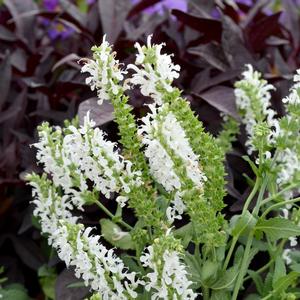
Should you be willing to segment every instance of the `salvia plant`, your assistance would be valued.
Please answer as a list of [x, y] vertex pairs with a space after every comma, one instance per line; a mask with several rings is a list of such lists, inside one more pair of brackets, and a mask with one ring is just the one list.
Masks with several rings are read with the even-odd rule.
[[[252, 283], [254, 292], [246, 299], [299, 299], [300, 253], [297, 249], [297, 237], [300, 233], [300, 212], [297, 205], [300, 185], [300, 70], [294, 77], [294, 83], [288, 96], [282, 100], [287, 114], [280, 119], [270, 105], [271, 91], [275, 88], [263, 79], [261, 74], [248, 65], [241, 78], [235, 85], [236, 103], [242, 123], [246, 130], [248, 139], [246, 144], [249, 156], [244, 157], [251, 167], [256, 176], [255, 180], [245, 177], [252, 190], [245, 202], [242, 212], [227, 220], [223, 214], [225, 190], [225, 155], [239, 130], [239, 122], [225, 115], [223, 129], [218, 137], [214, 137], [206, 131], [191, 109], [189, 104], [181, 95], [181, 91], [171, 84], [179, 75], [180, 67], [172, 62], [172, 56], [161, 53], [163, 45], [152, 44], [150, 36], [146, 45], [135, 44], [137, 51], [135, 64], [129, 64], [126, 69], [117, 60], [112, 48], [104, 37], [101, 46], [92, 48], [93, 59], [83, 59], [82, 72], [87, 73], [86, 83], [97, 93], [99, 106], [105, 101], [110, 101], [114, 108], [114, 118], [119, 130], [119, 143], [110, 142], [101, 129], [96, 128], [88, 113], [79, 127], [78, 120], [66, 121], [65, 127], [53, 127], [44, 122], [38, 129], [39, 141], [34, 145], [37, 150], [37, 159], [44, 169], [43, 175], [31, 174], [28, 179], [33, 189], [34, 215], [39, 219], [41, 230], [60, 257], [91, 290], [91, 299], [216, 299], [240, 299], [244, 287]], [[101, 235], [97, 235], [94, 229], [81, 225], [78, 210], [95, 203], [108, 217], [100, 219]], [[126, 94], [127, 89], [139, 88], [142, 95], [152, 98], [153, 102], [147, 106], [148, 113], [138, 121], [134, 116]], [[261, 262], [261, 267], [252, 269], [252, 262], [259, 259], [261, 251], [267, 259]], [[103, 204], [103, 196], [116, 204], [114, 212]], [[129, 214], [134, 214], [134, 218], [125, 218]]]

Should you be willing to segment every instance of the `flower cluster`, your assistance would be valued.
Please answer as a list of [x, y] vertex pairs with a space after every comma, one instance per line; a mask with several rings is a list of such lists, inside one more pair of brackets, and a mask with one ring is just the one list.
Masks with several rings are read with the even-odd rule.
[[73, 198], [65, 195], [61, 197], [56, 186], [51, 183], [45, 176], [29, 175], [30, 183], [33, 187], [34, 205], [35, 203], [34, 215], [40, 218], [42, 232], [48, 235], [48, 241], [57, 251], [59, 258], [63, 260], [67, 266], [74, 266], [76, 278], [82, 277], [86, 285], [102, 294], [103, 299], [121, 299], [136, 298], [137, 294], [135, 290], [142, 281], [136, 279], [136, 274], [127, 271], [122, 261], [114, 254], [112, 249], [108, 250], [99, 241], [100, 237], [91, 235], [92, 228], [83, 229], [82, 225], [76, 224], [78, 218], [72, 216], [71, 210], [74, 207]]
[[[127, 69], [135, 71], [131, 79], [130, 77], [130, 83], [134, 85], [140, 85], [141, 93], [145, 96], [151, 96], [158, 105], [162, 105], [162, 88], [169, 92], [173, 91], [172, 83], [174, 79], [178, 78], [180, 69], [179, 65], [174, 65], [171, 59], [171, 55], [165, 54], [161, 54], [163, 44], [151, 44], [151, 36], [148, 37], [147, 46], [140, 47], [142, 46], [138, 43], [136, 43], [135, 46], [138, 51], [136, 58], [135, 65], [131, 64], [128, 65]], [[136, 67], [141, 65], [141, 68]]]
[[[148, 37], [148, 41], [147, 45], [142, 47], [138, 44], [135, 45], [138, 50], [136, 58], [136, 66], [129, 66], [134, 72], [130, 80], [133, 85], [139, 86], [145, 96], [151, 96], [157, 106], [160, 107], [167, 104], [166, 112], [164, 117], [168, 116], [172, 125], [168, 126], [168, 122], [165, 122], [166, 131], [170, 131], [172, 138], [167, 140], [175, 140], [169, 148], [169, 155], [173, 153], [173, 162], [177, 169], [176, 176], [180, 177], [181, 185], [186, 192], [182, 194], [178, 193], [173, 196], [171, 207], [167, 209], [169, 219], [174, 217], [178, 213], [172, 207], [178, 203], [178, 212], [184, 209], [183, 202], [187, 208], [187, 211], [194, 223], [195, 233], [199, 241], [208, 240], [215, 244], [224, 243], [224, 235], [219, 231], [223, 223], [223, 217], [218, 213], [224, 206], [223, 200], [224, 194], [224, 167], [222, 163], [224, 157], [224, 153], [221, 148], [217, 145], [216, 140], [203, 130], [202, 126], [191, 110], [187, 101], [180, 96], [180, 91], [171, 85], [172, 81], [178, 76], [179, 67], [173, 64], [170, 55], [165, 54], [161, 54], [162, 45], [151, 44], [151, 37]], [[176, 145], [183, 146], [182, 139], [184, 135], [184, 150], [178, 155], [175, 154]], [[162, 157], [167, 157], [165, 153], [161, 152]], [[183, 204], [177, 201], [182, 198]], [[162, 126], [159, 126], [158, 131], [162, 130]], [[176, 180], [172, 173], [170, 173], [171, 177]], [[184, 152], [185, 157], [179, 156]], [[151, 128], [151, 117], [149, 122]], [[154, 128], [156, 122], [154, 119]], [[165, 146], [163, 150], [167, 150]], [[176, 130], [173, 129], [175, 125]]]
[[[258, 71], [254, 71], [252, 65], [247, 65], [247, 69], [243, 74], [244, 78], [240, 81], [236, 83], [236, 87], [235, 92], [237, 105], [241, 112], [246, 129], [249, 138], [247, 142], [249, 147], [248, 149], [249, 153], [258, 149], [258, 143], [255, 144], [255, 136], [261, 137], [264, 136], [268, 138], [264, 143], [267, 147], [263, 153], [264, 157], [268, 159], [272, 157], [270, 150], [276, 148], [276, 155], [273, 155], [275, 161], [273, 168], [277, 175], [276, 183], [281, 187], [293, 181], [295, 175], [299, 173], [300, 169], [300, 156], [298, 138], [300, 122], [299, 119], [300, 104], [299, 91], [299, 80], [300, 82], [299, 70], [294, 77], [295, 84], [291, 89], [290, 94], [282, 100], [285, 105], [287, 115], [280, 119], [274, 118], [275, 112], [270, 107], [270, 90], [275, 88], [268, 84], [265, 80], [261, 79], [261, 75]], [[286, 199], [293, 195], [290, 193], [286, 193]], [[265, 134], [258, 133], [265, 131]]]
[[[294, 221], [292, 207], [287, 201], [294, 198], [295, 194], [299, 193], [300, 177], [300, 144], [299, 139], [300, 117], [300, 69], [294, 77], [295, 83], [290, 90], [290, 94], [282, 100], [286, 110], [286, 115], [281, 118], [274, 118], [275, 113], [270, 107], [270, 95], [269, 90], [275, 89], [270, 85], [265, 82], [267, 81], [261, 79], [261, 74], [248, 65], [248, 70], [243, 73], [244, 79], [236, 83], [235, 93], [237, 105], [241, 112], [243, 118], [243, 122], [246, 126], [246, 130], [249, 136], [249, 154], [254, 150], [262, 150], [260, 160], [269, 161], [268, 169], [274, 179], [276, 186], [274, 190], [281, 193], [281, 198], [285, 207], [279, 210], [284, 219], [290, 219]], [[288, 238], [289, 243], [288, 248], [284, 249], [282, 257], [288, 265], [292, 263], [291, 254], [294, 247], [298, 244], [295, 235]], [[267, 148], [262, 149], [257, 142], [255, 145], [255, 135], [268, 137], [263, 144], [267, 144]], [[268, 134], [262, 135], [258, 133], [264, 131]], [[299, 226], [299, 221], [294, 222]], [[272, 195], [274, 191], [270, 191]]]
[[293, 181], [300, 173], [300, 145], [298, 137], [299, 134], [300, 122], [300, 72], [299, 69], [294, 77], [295, 84], [291, 87], [290, 93], [287, 97], [283, 99], [287, 113], [287, 115], [280, 120], [280, 135], [277, 140], [278, 156], [276, 160], [280, 168], [278, 172], [277, 183], [281, 186], [288, 183]]
[[145, 289], [148, 291], [153, 290], [152, 297], [151, 299], [172, 299], [177, 300], [181, 299], [183, 300], [196, 299], [197, 295], [190, 287], [192, 283], [188, 278], [188, 274], [185, 266], [181, 261], [181, 255], [180, 251], [181, 247], [177, 240], [167, 232], [165, 236], [160, 239], [154, 240], [154, 244], [147, 247], [145, 252], [141, 257], [141, 261], [144, 266], [150, 268], [153, 272], [149, 272], [146, 276], [148, 280], [145, 284]]
[[[142, 137], [142, 142], [146, 145], [145, 154], [149, 161], [151, 172], [155, 179], [159, 183], [165, 188], [167, 192], [175, 192], [174, 200], [171, 201], [172, 206], [167, 209], [167, 216], [170, 222], [174, 222], [174, 218], [181, 219], [181, 215], [186, 208], [180, 197], [184, 194], [186, 189], [192, 189], [193, 187], [202, 191], [203, 189], [203, 182], [207, 180], [201, 169], [198, 158], [191, 148], [189, 142], [183, 129], [172, 113], [168, 109], [168, 104], [157, 108], [153, 105], [149, 105], [151, 112], [142, 119], [143, 123], [138, 132]], [[182, 177], [190, 181], [190, 185], [186, 186], [183, 185], [184, 181]], [[164, 168], [160, 167], [164, 164]]]
[[119, 65], [119, 61], [115, 59], [115, 54], [109, 44], [105, 39], [105, 35], [104, 35], [102, 43], [100, 47], [94, 46], [92, 47], [93, 55], [93, 60], [89, 59], [86, 59], [85, 63], [80, 72], [86, 72], [90, 74], [90, 76], [86, 78], [86, 84], [90, 85], [92, 90], [97, 90], [97, 94], [99, 99], [98, 102], [100, 104], [105, 100], [110, 100], [110, 93], [117, 95], [120, 91], [119, 81], [122, 81], [124, 77], [125, 71], [120, 70]]
[[[40, 141], [34, 145], [38, 150], [37, 157], [38, 161], [44, 165], [44, 170], [52, 176], [53, 181], [56, 186], [61, 186], [66, 194], [72, 195], [73, 201], [77, 200], [76, 204], [79, 208], [86, 203], [91, 202], [97, 197], [96, 191], [102, 193], [109, 199], [111, 194], [116, 192], [125, 194], [119, 198], [123, 207], [127, 199], [124, 195], [128, 194], [132, 186], [140, 186], [142, 183], [140, 177], [141, 173], [132, 171], [131, 168], [131, 162], [123, 159], [115, 150], [115, 144], [105, 140], [104, 133], [98, 128], [93, 129], [94, 123], [87, 114], [81, 127], [77, 128], [73, 125], [68, 126], [63, 130], [57, 126], [54, 132], [47, 124], [43, 124], [39, 131]], [[88, 190], [87, 180], [93, 181], [93, 192]]]
[[270, 108], [270, 102], [271, 96], [270, 91], [275, 89], [273, 85], [268, 84], [265, 80], [261, 78], [261, 74], [253, 69], [252, 65], [247, 65], [247, 70], [243, 72], [243, 79], [235, 84], [235, 91], [236, 103], [241, 115], [244, 126], [245, 125], [248, 138], [246, 144], [248, 147], [248, 152], [250, 155], [253, 151], [259, 149], [255, 141], [255, 133], [258, 126], [265, 123], [268, 131], [266, 144], [272, 144], [279, 133], [279, 126], [278, 122], [274, 117], [276, 113], [273, 109]]

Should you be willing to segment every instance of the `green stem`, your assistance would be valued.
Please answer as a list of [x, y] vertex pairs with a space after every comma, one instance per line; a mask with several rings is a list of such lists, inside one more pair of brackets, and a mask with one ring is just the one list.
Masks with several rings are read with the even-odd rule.
[[230, 248], [228, 252], [223, 266], [223, 270], [226, 270], [230, 261], [233, 251], [238, 240], [238, 237], [240, 236], [235, 236], [237, 237], [233, 237]]
[[[95, 205], [96, 203], [98, 207], [104, 212], [113, 220], [115, 220], [115, 216], [99, 201], [95, 201]], [[118, 223], [123, 226], [129, 230], [131, 230], [134, 228], [130, 226], [130, 225], [126, 223], [122, 220], [117, 220], [117, 224]]]
[[209, 300], [209, 289], [207, 287], [203, 287], [202, 289], [203, 293], [203, 300]]
[[[252, 244], [254, 235], [254, 230], [252, 230], [249, 234], [246, 245], [243, 257], [241, 266], [240, 271], [238, 275], [237, 281], [236, 281], [233, 293], [232, 300], [236, 300], [238, 296], [239, 291], [243, 283], [245, 274], [248, 267], [248, 259]], [[267, 186], [268, 180], [266, 177], [263, 181], [263, 183], [259, 193], [256, 205], [253, 211], [253, 215], [257, 215], [259, 210], [262, 199]]]
[[[242, 214], [244, 214], [249, 206], [252, 200], [256, 194], [261, 183], [261, 179], [259, 178], [258, 177], [253, 188], [250, 194], [247, 199], [243, 208]], [[239, 237], [239, 234], [232, 239], [232, 240], [230, 248], [228, 252], [223, 266], [223, 270], [226, 270], [230, 261], [234, 249]]]
[[258, 215], [259, 210], [261, 206], [263, 197], [266, 189], [267, 187], [268, 182], [268, 178], [265, 178], [262, 185], [261, 189], [259, 193], [256, 205], [253, 211], [253, 215]]
[[[280, 202], [273, 205], [267, 208], [262, 215], [261, 218], [263, 218], [271, 211], [281, 206], [289, 204], [292, 204], [300, 201], [300, 197], [293, 199]], [[262, 205], [263, 203], [265, 201], [262, 201]]]
[[256, 194], [261, 183], [261, 179], [259, 178], [258, 177], [253, 188], [250, 194], [245, 202], [242, 213], [243, 215], [246, 212], [252, 200]]
[[270, 294], [260, 300], [265, 300], [270, 299], [273, 295], [273, 293], [270, 293]]
[[245, 249], [241, 266], [236, 283], [234, 289], [233, 293], [232, 300], [236, 300], [237, 299], [240, 288], [244, 280], [243, 280], [246, 269], [247, 268], [248, 258], [252, 244], [254, 232], [252, 231], [251, 231], [248, 237]]
[[297, 185], [296, 184], [292, 184], [288, 186], [279, 192], [267, 198], [262, 201], [261, 205], [264, 205], [271, 201], [275, 199], [286, 192], [297, 187]]

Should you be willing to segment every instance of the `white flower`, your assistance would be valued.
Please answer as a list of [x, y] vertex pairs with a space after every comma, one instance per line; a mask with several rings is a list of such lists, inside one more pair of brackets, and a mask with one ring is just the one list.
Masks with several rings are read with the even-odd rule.
[[151, 270], [146, 276], [148, 279], [145, 284], [145, 289], [149, 292], [152, 288], [153, 291], [151, 299], [170, 299], [170, 297], [174, 297], [171, 299], [180, 299], [185, 300], [192, 299], [196, 299], [197, 295], [192, 290], [190, 287], [192, 282], [188, 280], [187, 276], [187, 272], [184, 264], [180, 260], [180, 256], [178, 252], [174, 251], [165, 250], [162, 257], [158, 259], [153, 246], [148, 246], [141, 257], [140, 260], [145, 267], [149, 267]]
[[203, 182], [207, 180], [207, 179], [203, 172], [201, 171], [198, 157], [193, 151], [186, 136], [185, 132], [176, 118], [173, 113], [168, 113], [164, 118], [161, 127], [161, 132], [164, 137], [164, 139], [168, 145], [174, 152], [178, 156], [182, 159], [185, 164], [188, 178], [192, 180], [196, 187], [200, 189], [203, 188]]
[[282, 257], [285, 261], [287, 265], [291, 264], [292, 260], [290, 256], [291, 250], [292, 249], [284, 249], [283, 252]]
[[182, 219], [182, 215], [186, 209], [186, 207], [182, 200], [182, 196], [180, 192], [176, 192], [174, 198], [171, 202], [169, 207], [167, 208], [166, 213], [167, 218], [170, 223], [173, 223], [175, 219]]
[[[295, 88], [292, 88], [290, 93], [287, 97], [283, 98], [282, 102], [288, 104], [297, 105], [295, 104], [299, 105], [300, 103], [300, 98], [298, 92]], [[299, 76], [300, 78], [300, 75], [298, 75]]]
[[[295, 72], [297, 72], [294, 76], [294, 80], [295, 84], [291, 87], [290, 92], [290, 93], [287, 97], [283, 98], [282, 102], [288, 105], [290, 104], [293, 105], [299, 105], [300, 103], [299, 91], [300, 85], [300, 69], [299, 69]], [[287, 109], [288, 111], [288, 108]]]
[[126, 204], [126, 203], [128, 200], [128, 198], [123, 196], [118, 196], [116, 199], [117, 203], [118, 202], [120, 206], [121, 207], [123, 208]]
[[270, 102], [271, 96], [270, 91], [275, 89], [273, 85], [267, 84], [266, 80], [261, 79], [261, 74], [253, 69], [252, 65], [246, 65], [247, 70], [242, 73], [243, 79], [237, 83], [240, 85], [234, 90], [237, 106], [241, 113], [243, 122], [245, 126], [248, 137], [246, 144], [249, 154], [256, 150], [253, 144], [254, 129], [258, 121], [266, 121], [270, 129], [270, 133], [268, 137], [268, 143], [273, 144], [280, 133], [280, 129], [278, 120], [274, 118], [276, 114], [274, 110], [270, 108]]
[[[142, 182], [140, 177], [142, 173], [131, 170], [131, 162], [123, 159], [115, 149], [115, 144], [105, 139], [104, 132], [98, 128], [92, 128], [95, 124], [89, 117], [89, 112], [84, 119], [84, 123], [79, 129], [71, 125], [66, 129], [67, 134], [61, 135], [57, 139], [53, 138], [56, 132], [49, 133], [50, 128], [40, 130], [40, 142], [34, 145], [38, 150], [37, 159], [44, 164], [44, 170], [52, 176], [53, 181], [56, 186], [61, 186], [66, 194], [72, 195], [73, 201], [80, 208], [84, 205], [86, 196], [91, 194], [88, 190], [87, 179], [94, 183], [94, 190], [102, 192], [108, 199], [115, 192], [128, 194], [133, 186], [140, 186]], [[57, 132], [61, 132], [61, 128], [56, 128]], [[124, 197], [122, 202], [124, 205]]]
[[[162, 105], [162, 92], [158, 89], [162, 88], [168, 92], [172, 92], [173, 90], [172, 84], [173, 80], [179, 77], [180, 65], [174, 65], [171, 59], [171, 55], [163, 54], [162, 55], [161, 50], [164, 44], [155, 45], [155, 44], [151, 45], [151, 36], [148, 35], [147, 46], [141, 47], [139, 43], [135, 43], [135, 46], [138, 51], [136, 58], [135, 65], [129, 64], [127, 68], [132, 70], [135, 72], [132, 76], [129, 81], [131, 84], [140, 86], [141, 92], [144, 96], [149, 96], [153, 98], [158, 105]], [[141, 68], [136, 67], [140, 64]]]
[[[103, 299], [127, 300], [127, 292], [134, 298], [138, 297], [135, 289], [144, 282], [136, 278], [136, 272], [130, 272], [126, 269], [122, 260], [115, 255], [112, 249], [109, 250], [102, 245], [99, 236], [91, 235], [92, 228], [83, 229], [83, 226], [76, 224], [77, 218], [73, 217], [69, 209], [72, 209], [72, 199], [67, 202], [65, 198], [61, 198], [49, 181], [40, 179], [33, 179], [30, 184], [33, 186], [33, 192], [35, 208], [34, 215], [40, 218], [42, 232], [48, 235], [48, 241], [57, 251], [59, 258], [66, 262], [66, 266], [75, 266], [75, 276], [84, 280], [85, 285], [90, 286], [95, 291], [99, 292]], [[113, 282], [106, 282], [108, 277], [114, 278]]]
[[104, 35], [102, 43], [99, 47], [93, 47], [92, 49], [94, 53], [94, 60], [90, 59], [86, 59], [84, 65], [81, 70], [81, 72], [85, 72], [90, 74], [90, 76], [86, 78], [86, 84], [90, 86], [92, 91], [97, 90], [97, 94], [99, 99], [97, 104], [101, 105], [104, 100], [110, 100], [110, 93], [117, 95], [120, 91], [121, 87], [118, 83], [123, 80], [126, 73], [126, 71], [120, 70], [119, 65], [119, 61], [115, 59], [115, 54], [112, 50], [112, 48], [106, 40], [105, 41], [106, 36]]
[[280, 151], [277, 158], [277, 163], [280, 167], [280, 170], [277, 176], [277, 184], [281, 185], [281, 186], [292, 181], [295, 173], [300, 171], [300, 162], [297, 153], [292, 149], [288, 148], [287, 147], [284, 151]]
[[296, 73], [293, 78], [294, 82], [298, 83], [299, 81], [300, 83], [300, 69], [298, 69], [297, 68]]
[[[180, 176], [185, 176], [185, 179], [189, 181], [202, 193], [204, 183], [207, 179], [201, 168], [198, 157], [193, 151], [186, 136], [185, 131], [177, 120], [173, 113], [168, 112], [168, 106], [165, 104], [158, 108], [154, 105], [149, 105], [151, 112], [142, 119], [143, 123], [138, 130], [138, 134], [142, 136], [142, 143], [146, 146], [145, 151], [145, 155], [149, 161], [150, 171], [155, 180], [163, 186], [167, 192], [175, 192], [174, 197], [166, 211], [167, 220], [171, 223], [176, 219], [181, 219], [186, 207], [182, 199], [185, 193], [182, 182], [184, 180]], [[179, 165], [175, 166], [175, 161], [178, 165], [178, 160], [182, 164], [180, 168], [185, 170], [184, 175], [179, 170]]]
[[289, 215], [289, 212], [287, 208], [283, 208], [282, 210], [281, 208], [281, 211], [283, 215], [282, 217], [285, 219], [288, 219]]
[[291, 237], [289, 238], [290, 244], [291, 247], [295, 247], [298, 243], [297, 241], [297, 237]]
[[176, 119], [174, 115], [170, 112], [165, 115], [165, 111], [167, 111], [167, 107], [164, 105], [158, 109], [154, 105], [150, 105], [151, 113], [149, 113], [142, 119], [143, 123], [138, 131], [139, 134], [143, 137], [142, 141], [146, 146], [145, 155], [149, 160], [150, 169], [152, 174], [159, 183], [163, 185], [166, 191], [181, 190], [181, 183], [180, 179], [176, 173], [176, 171], [172, 156], [169, 151], [173, 152], [175, 156], [181, 158], [186, 170], [186, 175], [194, 184], [196, 188], [203, 189], [203, 182], [206, 181], [206, 177], [201, 170], [198, 158], [193, 151], [191, 147], [184, 131], [180, 124]]

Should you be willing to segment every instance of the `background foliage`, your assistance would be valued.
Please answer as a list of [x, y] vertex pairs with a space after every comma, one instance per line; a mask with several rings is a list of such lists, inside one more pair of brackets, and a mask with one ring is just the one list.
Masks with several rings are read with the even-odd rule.
[[[135, 41], [144, 42], [145, 36], [152, 33], [154, 43], [165, 42], [167, 51], [175, 53], [174, 61], [182, 67], [181, 77], [174, 83], [185, 91], [185, 95], [209, 132], [215, 134], [220, 130], [220, 112], [226, 112], [237, 119], [232, 83], [237, 80], [246, 63], [250, 63], [278, 88], [274, 93], [273, 105], [280, 115], [284, 114], [280, 99], [288, 92], [289, 85], [287, 80], [299, 65], [300, 40], [299, 5], [294, 0], [272, 1], [236, 1], [236, 7], [220, 2], [189, 0], [187, 5], [180, 1], [178, 6], [170, 6], [169, 1], [147, 0], [138, 1], [122, 0], [75, 1], [67, 0], [54, 1], [46, 0], [42, 2], [30, 0], [4, 0], [0, 7], [0, 157], [0, 266], [4, 266], [4, 276], [8, 279], [2, 284], [12, 299], [27, 299], [23, 286], [8, 286], [16, 282], [24, 286], [29, 296], [35, 299], [53, 299], [55, 294], [57, 299], [82, 299], [87, 292], [84, 287], [65, 288], [73, 282], [72, 272], [65, 269], [40, 235], [35, 221], [31, 216], [31, 193], [24, 181], [24, 174], [32, 170], [37, 170], [34, 150], [27, 146], [36, 140], [36, 127], [43, 119], [59, 125], [64, 119], [74, 117], [79, 107], [79, 118], [88, 109], [92, 109], [92, 117], [106, 129], [112, 139], [116, 139], [117, 131], [111, 115], [112, 109], [108, 104], [100, 109], [93, 105], [92, 95], [85, 83], [77, 61], [82, 57], [89, 57], [91, 45], [100, 44], [104, 32], [118, 52], [118, 59], [126, 63], [134, 61], [133, 48]], [[238, 175], [244, 173], [251, 178], [253, 174], [241, 157], [245, 152], [245, 135], [240, 135], [226, 161], [227, 181], [226, 214], [230, 216], [240, 210], [249, 192], [246, 179]], [[144, 114], [143, 104], [147, 99], [136, 93], [131, 96], [131, 103], [135, 108], [134, 112], [140, 117]], [[97, 208], [89, 207], [84, 219], [84, 223], [96, 225], [100, 216]], [[245, 295], [251, 291], [251, 286], [246, 286]], [[156, 6], [164, 1], [166, 8]]]

